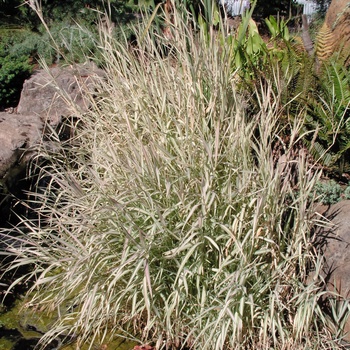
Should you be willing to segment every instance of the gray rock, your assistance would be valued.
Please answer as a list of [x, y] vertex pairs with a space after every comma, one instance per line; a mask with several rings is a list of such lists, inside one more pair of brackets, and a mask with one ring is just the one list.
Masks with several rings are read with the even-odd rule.
[[34, 145], [41, 137], [43, 128], [43, 123], [40, 117], [35, 115], [29, 115], [11, 114], [4, 112], [0, 114], [0, 178], [3, 178], [8, 170], [19, 160], [24, 150]]
[[92, 89], [97, 77], [102, 77], [104, 73], [91, 63], [86, 65], [63, 67], [53, 67], [49, 71], [43, 70], [38, 71], [29, 79], [25, 81], [17, 110], [19, 114], [39, 115], [43, 120], [48, 122], [53, 125], [59, 124], [62, 116], [72, 115], [72, 106], [83, 112], [88, 110], [90, 103], [86, 91]]
[[317, 210], [330, 221], [330, 227], [321, 230], [319, 234], [322, 235], [322, 252], [325, 259], [325, 271], [327, 280], [330, 287], [332, 286], [339, 290], [342, 295], [347, 296], [350, 291], [350, 200], [343, 200], [327, 208], [324, 206]]
[[[325, 261], [323, 276], [327, 283], [327, 290], [332, 292], [334, 291], [340, 294], [344, 299], [349, 300], [350, 294], [350, 200], [343, 200], [329, 207], [321, 206], [316, 210], [330, 221], [329, 227], [322, 229], [317, 233], [317, 237], [320, 243], [320, 249]], [[345, 340], [349, 342], [350, 340], [350, 318], [345, 325], [345, 332], [347, 332]]]
[[4, 178], [6, 174], [13, 165], [17, 163], [19, 159], [28, 148], [34, 145], [41, 139], [45, 124], [48, 123], [54, 127], [60, 124], [62, 117], [73, 115], [78, 108], [80, 113], [86, 112], [90, 105], [89, 94], [86, 93], [92, 90], [99, 79], [104, 78], [104, 73], [91, 63], [83, 65], [64, 67], [56, 67], [45, 70], [38, 71], [25, 81], [21, 95], [19, 104], [17, 108], [11, 110], [12, 113], [0, 112], [0, 180]]

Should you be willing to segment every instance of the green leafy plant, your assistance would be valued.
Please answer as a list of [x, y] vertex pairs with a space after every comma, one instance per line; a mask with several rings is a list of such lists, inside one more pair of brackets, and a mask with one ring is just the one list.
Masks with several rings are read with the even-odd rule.
[[16, 106], [18, 103], [20, 94], [23, 84], [24, 80], [30, 76], [32, 68], [28, 61], [28, 57], [24, 56], [17, 57], [8, 56], [4, 57], [0, 57], [0, 107], [4, 108], [10, 106]]
[[[350, 82], [347, 70], [341, 63], [341, 61], [331, 60], [324, 64], [322, 72], [319, 76], [319, 82], [317, 85], [317, 90], [308, 101], [309, 117], [306, 126], [316, 129], [318, 133], [316, 142], [312, 150], [315, 157], [320, 159], [324, 164], [332, 170], [340, 174], [348, 170], [349, 166], [348, 161], [350, 146], [350, 135], [349, 112], [350, 90]], [[324, 157], [325, 153], [328, 156]]]
[[290, 34], [287, 26], [288, 22], [280, 18], [271, 17], [264, 20], [270, 33], [269, 41], [260, 35], [257, 24], [252, 19], [252, 12], [247, 12], [242, 18], [242, 22], [235, 37], [230, 37], [226, 40], [231, 44], [233, 51], [232, 68], [241, 78], [242, 89], [250, 101], [252, 110], [258, 111], [259, 107], [259, 101], [262, 97], [256, 95], [256, 85], [268, 85], [273, 89], [275, 93], [281, 96], [279, 109], [284, 118], [293, 118], [293, 114], [298, 114], [298, 110], [309, 92], [313, 82], [313, 63], [296, 37]]
[[17, 42], [21, 42], [28, 35], [27, 31], [17, 28], [1, 28], [0, 31], [0, 108], [2, 109], [11, 106], [16, 106], [18, 103], [20, 94], [24, 80], [30, 76], [32, 68], [30, 62], [29, 57], [26, 53], [18, 52], [11, 52], [13, 45]]
[[[265, 20], [270, 33], [270, 41], [263, 40], [255, 23], [251, 18], [251, 13], [247, 13], [243, 18], [236, 37], [229, 38], [228, 42], [232, 41], [234, 50], [233, 70], [238, 72], [241, 78], [242, 90], [247, 93], [253, 111], [258, 110], [261, 97], [256, 95], [256, 84], [269, 85], [277, 93], [281, 95], [279, 110], [282, 118], [293, 119], [300, 109], [307, 107], [308, 111], [303, 130], [305, 133], [310, 132], [310, 136], [303, 141], [315, 159], [325, 166], [327, 170], [341, 174], [348, 171], [349, 145], [349, 116], [350, 84], [347, 69], [341, 57], [334, 55], [329, 61], [325, 61], [319, 71], [313, 57], [309, 57], [295, 36], [290, 35], [286, 22], [282, 19], [271, 17]], [[317, 129], [317, 136], [313, 133]]]
[[331, 204], [337, 203], [341, 199], [342, 189], [340, 185], [336, 182], [333, 180], [329, 180], [331, 181], [322, 182], [318, 182], [316, 185], [316, 193], [319, 197], [319, 200], [324, 204], [330, 205]]
[[[81, 343], [109, 342], [105, 335], [115, 333], [126, 337], [135, 336], [141, 341], [153, 341], [157, 348], [233, 349], [262, 348], [288, 349], [338, 346], [327, 331], [333, 321], [325, 317], [319, 302], [325, 294], [317, 274], [307, 284], [308, 268], [321, 265], [312, 246], [311, 229], [315, 223], [310, 203], [319, 174], [309, 169], [303, 155], [293, 159], [292, 151], [298, 139], [304, 114], [295, 115], [289, 127], [291, 137], [284, 145], [285, 163], [281, 167], [274, 161], [273, 146], [281, 137], [284, 127], [279, 122], [280, 95], [271, 85], [257, 86], [256, 95], [261, 96], [259, 112], [253, 115], [244, 104], [236, 76], [232, 74], [232, 47], [215, 40], [209, 40], [189, 29], [195, 27], [190, 16], [175, 11], [170, 39], [151, 32], [149, 21], [135, 29], [137, 47], [131, 50], [128, 42], [117, 42], [101, 27], [100, 58], [106, 73], [103, 78], [96, 77], [96, 86], [90, 94], [90, 111], [82, 116], [71, 100], [72, 113], [79, 122], [72, 125], [77, 137], [64, 143], [58, 143], [59, 137], [53, 132], [50, 144], [43, 143], [39, 156], [39, 179], [49, 179], [45, 187], [36, 189], [27, 205], [33, 205], [39, 220], [27, 219], [6, 234], [17, 233], [10, 241], [5, 256], [14, 258], [7, 270], [12, 271], [21, 266], [31, 266], [30, 272], [16, 280], [13, 286], [24, 280], [35, 280], [28, 294], [28, 307], [48, 312], [59, 310], [59, 317], [42, 339], [43, 346], [59, 336], [73, 337]], [[171, 49], [167, 56], [160, 54], [159, 47], [166, 42]]]
[[348, 200], [350, 199], [350, 186], [347, 186], [345, 190], [344, 191], [344, 198]]

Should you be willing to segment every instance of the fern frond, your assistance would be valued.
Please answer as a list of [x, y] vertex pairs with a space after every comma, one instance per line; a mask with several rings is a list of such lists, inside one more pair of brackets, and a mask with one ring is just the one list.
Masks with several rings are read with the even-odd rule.
[[316, 55], [319, 61], [322, 62], [326, 61], [333, 53], [334, 47], [334, 39], [333, 34], [331, 29], [325, 21], [324, 23], [320, 29], [316, 39]]
[[334, 92], [335, 98], [338, 102], [338, 104], [347, 105], [350, 99], [350, 81], [349, 76], [347, 70], [343, 65], [337, 64], [337, 62], [331, 62], [331, 64], [326, 66], [326, 73], [328, 77], [328, 81], [330, 84], [329, 88]]
[[316, 161], [321, 161], [322, 164], [327, 167], [331, 166], [334, 162], [334, 156], [330, 153], [328, 149], [327, 149], [322, 145], [318, 142], [314, 142], [312, 146], [314, 146], [309, 149], [311, 155], [313, 156]]

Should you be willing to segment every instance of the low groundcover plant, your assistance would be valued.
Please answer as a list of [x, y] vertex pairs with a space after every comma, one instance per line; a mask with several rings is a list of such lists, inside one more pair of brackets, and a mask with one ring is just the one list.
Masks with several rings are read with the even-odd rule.
[[[40, 178], [50, 180], [31, 197], [38, 216], [37, 220], [24, 220], [17, 228], [17, 236], [11, 240], [6, 254], [14, 256], [8, 270], [24, 265], [30, 266], [30, 273], [22, 278], [34, 279], [27, 305], [34, 309], [58, 314], [57, 320], [43, 337], [42, 345], [59, 336], [72, 337], [82, 343], [108, 342], [107, 335], [116, 334], [154, 343], [157, 348], [230, 349], [267, 349], [325, 348], [335, 344], [329, 331], [331, 320], [321, 309], [320, 302], [324, 294], [317, 272], [307, 284], [308, 268], [319, 267], [321, 263], [312, 245], [311, 230], [315, 223], [310, 198], [319, 175], [312, 171], [302, 153], [295, 159], [289, 159], [290, 151], [298, 140], [303, 113], [291, 118], [289, 143], [284, 145], [286, 164], [278, 164], [273, 155], [273, 145], [281, 140], [286, 127], [279, 125], [279, 97], [268, 84], [258, 85], [261, 111], [255, 115], [248, 113], [249, 98], [236, 89], [236, 76], [232, 69], [232, 51], [213, 35], [210, 40], [200, 32], [195, 33], [190, 19], [175, 13], [170, 37], [156, 36], [149, 27], [136, 29], [137, 46], [132, 48], [126, 43], [117, 42], [106, 32], [101, 31], [101, 64], [106, 72], [91, 96], [91, 111], [81, 116], [72, 103], [72, 112], [79, 121], [74, 139], [51, 146], [55, 139], [40, 151]], [[160, 52], [160, 47], [167, 47], [167, 56]], [[290, 178], [298, 179], [292, 184]]]

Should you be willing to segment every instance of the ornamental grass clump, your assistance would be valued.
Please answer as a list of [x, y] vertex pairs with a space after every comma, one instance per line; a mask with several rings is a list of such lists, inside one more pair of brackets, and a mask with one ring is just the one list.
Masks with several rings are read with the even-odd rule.
[[[109, 336], [115, 334], [151, 342], [158, 348], [229, 349], [287, 349], [328, 347], [332, 342], [328, 327], [333, 321], [321, 310], [320, 301], [324, 295], [318, 274], [320, 264], [312, 245], [311, 230], [314, 224], [310, 200], [318, 175], [310, 170], [302, 153], [295, 159], [289, 159], [294, 143], [299, 142], [302, 114], [293, 117], [291, 125], [279, 125], [279, 97], [268, 84], [259, 86], [260, 112], [252, 116], [247, 109], [247, 97], [236, 89], [236, 75], [232, 71], [232, 50], [214, 36], [193, 30], [194, 23], [175, 12], [170, 35], [155, 34], [149, 22], [136, 29], [136, 47], [116, 41], [106, 32], [101, 31], [99, 59], [106, 73], [91, 96], [91, 110], [82, 116], [72, 103], [72, 112], [78, 122], [74, 127], [76, 136], [63, 144], [53, 141], [41, 149], [40, 179], [46, 179], [46, 186], [37, 190], [28, 204], [36, 208], [38, 220], [24, 220], [7, 251], [14, 259], [8, 270], [24, 265], [30, 266], [30, 273], [22, 278], [35, 281], [29, 292], [28, 307], [58, 315], [50, 331], [43, 336], [42, 345], [59, 336], [75, 339], [81, 344], [108, 343]], [[273, 152], [275, 143], [280, 143], [287, 128], [290, 134], [288, 143], [284, 143], [285, 163], [277, 163]], [[306, 283], [309, 267], [317, 267], [313, 279]]]

